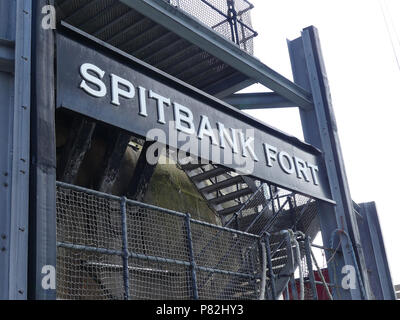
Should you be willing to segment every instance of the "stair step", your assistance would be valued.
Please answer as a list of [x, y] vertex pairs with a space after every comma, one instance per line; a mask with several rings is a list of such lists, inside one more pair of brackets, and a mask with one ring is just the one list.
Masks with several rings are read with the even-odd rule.
[[193, 181], [198, 182], [206, 180], [210, 178], [212, 178], [228, 172], [228, 170], [224, 168], [220, 167], [216, 167], [218, 168], [212, 169], [210, 170], [194, 176], [190, 177]]
[[199, 163], [195, 164], [191, 163], [187, 163], [189, 164], [181, 165], [181, 168], [186, 171], [191, 171], [195, 169], [199, 168], [205, 165], [206, 164], [201, 164]]
[[219, 215], [225, 216], [236, 212], [240, 210], [242, 208], [243, 204], [241, 204], [231, 207], [227, 208], [217, 211]]
[[247, 188], [243, 189], [226, 194], [222, 196], [217, 197], [210, 200], [208, 201], [212, 204], [217, 205], [215, 204], [219, 204], [239, 198], [246, 195], [252, 194], [252, 190], [250, 188]]
[[219, 190], [229, 187], [230, 187], [239, 183], [243, 183], [244, 182], [242, 176], [237, 176], [230, 178], [220, 182], [212, 184], [212, 185], [205, 187], [199, 190], [199, 191], [204, 194], [206, 193], [210, 193]]
[[[238, 211], [243, 207], [244, 203], [243, 204], [239, 204], [235, 206], [223, 209], [217, 212], [218, 214], [226, 216], [227, 215], [234, 213]], [[250, 202], [246, 207], [247, 210], [250, 209], [254, 208], [263, 203], [262, 199], [257, 201], [250, 201]]]

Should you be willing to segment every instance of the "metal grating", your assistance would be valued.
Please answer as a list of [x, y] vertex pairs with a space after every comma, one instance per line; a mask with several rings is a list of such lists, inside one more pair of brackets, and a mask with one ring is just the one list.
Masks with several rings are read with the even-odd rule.
[[[193, 44], [177, 36], [174, 32], [163, 27], [117, 0], [56, 0], [57, 18], [66, 22], [122, 50], [159, 69], [172, 75], [185, 82], [211, 94], [217, 94], [227, 88], [233, 88], [239, 84], [248, 82], [249, 78], [243, 75], [234, 69]], [[226, 0], [172, 0], [171, 5], [177, 6], [213, 29], [224, 37], [237, 42], [239, 46], [249, 54], [253, 52], [253, 39], [256, 34], [251, 28], [250, 11], [252, 5], [244, 0], [235, 0], [235, 7], [238, 13], [236, 26], [238, 39], [232, 39], [229, 19], [225, 17], [228, 8]]]

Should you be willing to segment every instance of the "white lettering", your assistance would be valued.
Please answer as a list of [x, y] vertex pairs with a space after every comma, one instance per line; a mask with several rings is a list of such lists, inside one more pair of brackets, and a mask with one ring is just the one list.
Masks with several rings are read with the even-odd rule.
[[313, 177], [313, 183], [318, 186], [319, 185], [317, 175], [318, 170], [319, 172], [318, 166], [317, 166], [307, 163], [307, 167], [311, 169], [312, 179]]
[[305, 161], [297, 157], [294, 157], [295, 169], [296, 169], [297, 177], [300, 179], [304, 178], [304, 180], [308, 182], [310, 181], [306, 171], [307, 167]]
[[[288, 153], [284, 151], [280, 151], [278, 155], [278, 162], [280, 166], [285, 173], [290, 174], [294, 173], [295, 168], [294, 165], [293, 161], [291, 157]], [[286, 159], [286, 165], [284, 160], [284, 159]], [[289, 166], [287, 166], [288, 163]]]
[[267, 165], [267, 166], [271, 167], [273, 166], [272, 161], [276, 161], [277, 159], [277, 154], [278, 152], [276, 147], [268, 145], [268, 144], [265, 143], [263, 144], [266, 157]]
[[[119, 96], [129, 99], [133, 99], [135, 96], [135, 89], [132, 83], [127, 80], [120, 77], [114, 74], [111, 74], [111, 91], [112, 99], [111, 103], [118, 106], [120, 105]], [[124, 90], [120, 88], [120, 85], [124, 86], [128, 91]]]
[[170, 106], [171, 104], [171, 100], [168, 98], [166, 98], [150, 90], [149, 93], [149, 98], [152, 98], [156, 100], [157, 102], [158, 118], [158, 122], [162, 124], [166, 124], [165, 116], [164, 105]]
[[[246, 139], [242, 131], [239, 131], [239, 133], [242, 149], [242, 155], [243, 157], [247, 157], [247, 154], [246, 149], [254, 160], [255, 161], [259, 161], [254, 151], [253, 146], [254, 138], [253, 136]], [[247, 130], [245, 131], [250, 131], [248, 130]]]
[[146, 89], [143, 87], [139, 86], [139, 115], [144, 116], [142, 117], [146, 117], [148, 116], [147, 111], [146, 92]]
[[[84, 80], [81, 82], [80, 87], [89, 94], [95, 97], [100, 98], [106, 96], [107, 92], [106, 85], [100, 80], [105, 76], [105, 72], [96, 66], [90, 63], [86, 63], [81, 65], [80, 69], [80, 73]], [[98, 87], [98, 91], [89, 86], [86, 81], [91, 83]], [[96, 77], [90, 74], [89, 71], [94, 73], [99, 77]]]
[[217, 145], [218, 145], [217, 140], [212, 129], [211, 125], [207, 116], [202, 115], [201, 118], [200, 124], [199, 126], [198, 137], [201, 141], [203, 139], [204, 135], [208, 136], [211, 140], [212, 144]]
[[238, 153], [238, 149], [237, 140], [235, 132], [235, 130], [231, 128], [230, 129], [232, 137], [230, 137], [225, 128], [223, 124], [219, 122], [217, 122], [217, 125], [219, 133], [220, 142], [220, 146], [223, 150], [225, 147], [225, 140], [227, 141], [229, 145], [232, 149], [233, 153]]
[[[195, 129], [193, 121], [193, 115], [190, 109], [177, 103], [174, 103], [174, 113], [176, 129], [189, 135], [191, 135], [195, 133]], [[182, 124], [186, 124], [186, 126], [184, 125]]]

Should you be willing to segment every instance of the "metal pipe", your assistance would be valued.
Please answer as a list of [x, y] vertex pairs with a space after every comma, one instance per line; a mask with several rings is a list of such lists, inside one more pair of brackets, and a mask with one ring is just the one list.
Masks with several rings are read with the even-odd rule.
[[129, 294], [130, 296], [129, 287], [129, 262], [128, 239], [127, 222], [126, 207], [126, 197], [122, 197], [120, 203], [121, 210], [122, 234], [123, 254], [122, 259], [123, 257], [123, 270], [124, 292], [124, 298], [125, 300], [129, 300]]
[[318, 296], [316, 286], [315, 276], [314, 276], [312, 260], [310, 251], [312, 250], [310, 244], [310, 239], [307, 235], [304, 240], [305, 252], [307, 265], [308, 271], [308, 276], [310, 280], [311, 287], [313, 298], [314, 300], [318, 300]]
[[315, 265], [316, 265], [318, 273], [323, 283], [325, 289], [328, 295], [330, 300], [333, 300], [333, 298], [331, 294], [327, 284], [323, 275], [319, 267], [316, 259], [312, 250], [310, 252]]
[[191, 267], [190, 266], [191, 271], [192, 283], [192, 293], [194, 300], [198, 300], [199, 298], [198, 292], [197, 281], [196, 268], [197, 268], [194, 256], [191, 228], [190, 222], [191, 222], [190, 214], [188, 213], [187, 212], [185, 222], [186, 226], [187, 238], [189, 255]]
[[264, 242], [260, 239], [261, 254], [262, 270], [261, 282], [260, 287], [261, 285], [260, 292], [260, 296], [259, 300], [265, 300], [266, 282], [266, 267], [267, 263], [266, 252], [266, 246]]
[[295, 246], [296, 250], [296, 259], [298, 264], [299, 272], [300, 293], [300, 300], [304, 300], [304, 282], [302, 269], [301, 262], [301, 255], [298, 241], [295, 238], [294, 233], [292, 236], [292, 240]]
[[[124, 252], [120, 250], [109, 249], [103, 248], [94, 247], [83, 245], [71, 244], [69, 243], [57, 242], [57, 247], [69, 249], [85, 251], [102, 254], [123, 256]], [[192, 263], [185, 261], [179, 260], [160, 257], [140, 254], [132, 252], [129, 252], [129, 257], [144, 260], [161, 263], [165, 263], [185, 266], [190, 267]], [[208, 272], [240, 277], [245, 278], [253, 279], [255, 278], [254, 274], [250, 274], [242, 273], [207, 267], [197, 266], [197, 270]]]

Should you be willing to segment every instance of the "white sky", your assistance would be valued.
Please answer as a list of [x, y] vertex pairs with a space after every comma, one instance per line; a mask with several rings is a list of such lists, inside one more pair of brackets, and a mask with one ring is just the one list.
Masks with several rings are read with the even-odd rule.
[[[377, 0], [250, 0], [256, 6], [252, 13], [253, 27], [260, 34], [255, 40], [255, 56], [267, 65], [288, 78], [292, 79], [290, 63], [286, 40], [297, 38], [303, 28], [312, 25], [318, 28], [330, 86], [352, 198], [358, 203], [376, 201], [394, 284], [400, 283], [400, 234], [400, 195], [399, 191], [400, 177], [400, 153], [399, 149], [400, 127], [400, 74], [380, 6]], [[301, 127], [297, 109], [279, 109], [277, 110], [255, 110], [248, 113], [282, 130], [302, 138]], [[400, 35], [400, 0], [385, 0], [385, 4], [392, 19], [398, 35]], [[398, 39], [394, 39], [398, 55], [400, 59], [400, 44]], [[262, 91], [263, 87], [254, 85], [250, 91]]]

